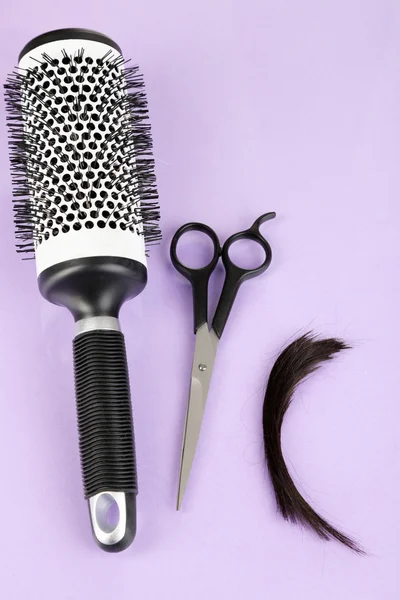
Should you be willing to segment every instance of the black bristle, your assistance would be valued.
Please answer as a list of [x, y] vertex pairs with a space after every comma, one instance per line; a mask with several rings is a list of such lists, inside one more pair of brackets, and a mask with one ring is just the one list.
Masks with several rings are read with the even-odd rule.
[[[161, 240], [158, 198], [152, 153], [152, 142], [143, 79], [136, 66], [127, 66], [127, 61], [109, 51], [102, 58], [95, 60], [84, 56], [84, 49], [79, 49], [73, 56], [62, 50], [60, 61], [44, 53], [34, 67], [12, 73], [4, 86], [7, 111], [7, 120], [14, 202], [14, 219], [18, 252], [32, 253], [39, 244], [53, 235], [79, 229], [87, 210], [90, 217], [85, 227], [94, 227], [92, 219], [96, 219], [99, 227], [111, 226], [143, 233], [147, 248]], [[99, 193], [99, 189], [105, 189], [106, 195]]]

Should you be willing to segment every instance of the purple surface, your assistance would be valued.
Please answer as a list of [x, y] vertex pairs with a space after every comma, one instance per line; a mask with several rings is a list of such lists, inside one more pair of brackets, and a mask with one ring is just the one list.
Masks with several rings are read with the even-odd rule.
[[[133, 395], [140, 482], [138, 539], [128, 552], [118, 555], [103, 554], [92, 542], [79, 469], [71, 354], [72, 320], [65, 310], [47, 304], [38, 294], [33, 262], [22, 262], [14, 251], [10, 184], [4, 116], [1, 120], [0, 268], [2, 276], [1, 326], [2, 336], [0, 470], [2, 476], [0, 569], [2, 598], [79, 599], [213, 599], [396, 600], [399, 596], [400, 522], [397, 509], [400, 489], [399, 304], [400, 6], [395, 0], [283, 1], [204, 0], [197, 3], [175, 0], [32, 2], [27, 0], [2, 3], [0, 63], [3, 80], [27, 40], [49, 29], [76, 25], [104, 31], [119, 42], [127, 55], [140, 64], [147, 83], [163, 217], [164, 242], [152, 255], [148, 290], [123, 309], [122, 322], [126, 334]], [[267, 210], [277, 210], [278, 218], [264, 227], [275, 253], [269, 273], [244, 285], [221, 344], [198, 452], [183, 511], [175, 512], [178, 463], [193, 344], [190, 290], [169, 264], [168, 247], [174, 229], [188, 220], [205, 221], [224, 239]], [[260, 415], [265, 381], [274, 356], [292, 336], [311, 327], [322, 333], [343, 336], [355, 346], [303, 386], [286, 418], [283, 435], [285, 453], [299, 484], [318, 510], [363, 543], [371, 556], [361, 559], [333, 542], [325, 543], [279, 518], [262, 458]], [[210, 302], [215, 303], [222, 271], [214, 277]]]

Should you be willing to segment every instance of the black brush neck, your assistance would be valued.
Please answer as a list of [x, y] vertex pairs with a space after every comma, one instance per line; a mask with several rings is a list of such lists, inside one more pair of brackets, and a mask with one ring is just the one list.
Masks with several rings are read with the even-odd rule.
[[104, 316], [118, 318], [120, 308], [125, 301], [138, 295], [144, 288], [147, 282], [147, 268], [141, 263], [134, 260], [117, 257], [102, 256], [77, 259], [66, 261], [45, 269], [38, 277], [38, 284], [42, 296], [54, 304], [64, 306], [70, 310], [76, 322], [86, 318]]

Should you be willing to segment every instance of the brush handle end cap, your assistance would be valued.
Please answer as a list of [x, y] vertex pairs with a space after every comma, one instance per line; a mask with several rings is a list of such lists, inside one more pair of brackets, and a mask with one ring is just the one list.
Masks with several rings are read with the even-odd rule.
[[119, 552], [128, 548], [135, 538], [136, 530], [136, 494], [117, 491], [104, 491], [88, 499], [90, 517], [93, 535], [95, 540], [100, 548], [108, 552]]

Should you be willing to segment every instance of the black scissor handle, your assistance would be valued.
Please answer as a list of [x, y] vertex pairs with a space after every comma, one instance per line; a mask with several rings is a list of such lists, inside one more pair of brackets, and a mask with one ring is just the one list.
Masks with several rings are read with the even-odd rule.
[[[276, 212], [269, 212], [259, 217], [249, 229], [230, 236], [226, 241], [222, 249], [222, 258], [226, 273], [225, 281], [221, 295], [213, 321], [212, 326], [219, 338], [221, 337], [239, 288], [244, 281], [257, 276], [265, 272], [271, 263], [272, 255], [271, 247], [260, 231], [260, 226], [265, 222], [276, 217]], [[229, 256], [229, 248], [236, 242], [244, 239], [257, 242], [263, 249], [265, 253], [265, 258], [262, 264], [255, 268], [249, 269], [241, 268], [234, 263]]]
[[[176, 270], [188, 280], [189, 280], [192, 286], [193, 296], [194, 322], [194, 332], [196, 333], [200, 326], [207, 322], [208, 314], [208, 285], [209, 279], [216, 266], [221, 253], [221, 247], [218, 237], [212, 228], [202, 223], [191, 222], [180, 227], [173, 236], [171, 243], [170, 251], [171, 261]], [[181, 262], [177, 254], [177, 247], [180, 239], [186, 232], [195, 231], [206, 234], [211, 240], [214, 248], [214, 253], [210, 262], [202, 268], [192, 268], [187, 266]]]
[[[271, 248], [268, 242], [260, 232], [260, 226], [265, 222], [276, 217], [276, 213], [271, 212], [265, 214], [258, 218], [250, 228], [244, 231], [234, 234], [227, 239], [222, 248], [222, 258], [226, 271], [235, 271], [237, 276], [240, 276], [242, 281], [246, 280], [261, 274], [268, 269], [271, 262], [272, 256]], [[229, 251], [232, 245], [240, 240], [249, 240], [258, 243], [263, 249], [265, 254], [265, 258], [262, 264], [255, 268], [250, 268], [248, 269], [237, 266], [232, 260], [229, 255]]]

